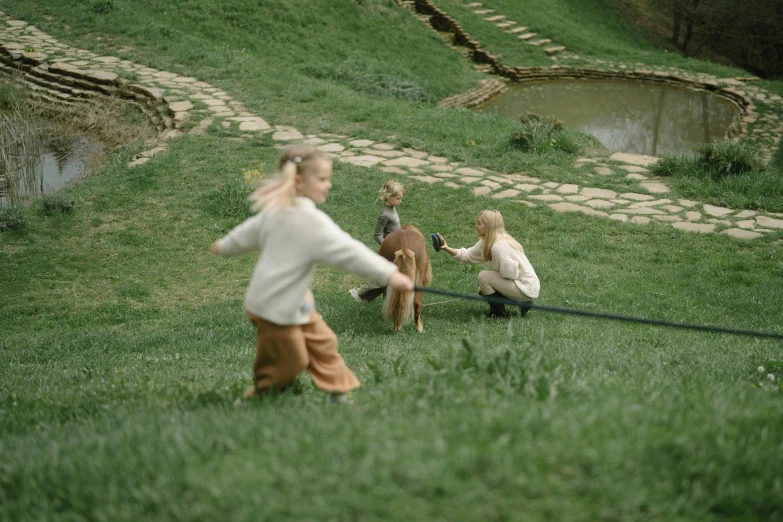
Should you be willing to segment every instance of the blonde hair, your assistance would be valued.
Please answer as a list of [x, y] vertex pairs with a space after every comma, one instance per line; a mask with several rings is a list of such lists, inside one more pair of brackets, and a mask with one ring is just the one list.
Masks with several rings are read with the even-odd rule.
[[296, 144], [287, 148], [282, 155], [279, 162], [279, 169], [277, 175], [261, 182], [260, 186], [249, 197], [254, 211], [259, 211], [266, 208], [276, 211], [284, 207], [293, 205], [296, 194], [296, 176], [308, 175], [319, 162], [329, 160], [325, 153], [310, 145], [302, 144]]
[[404, 195], [404, 189], [403, 185], [396, 180], [392, 179], [385, 182], [379, 192], [379, 197], [381, 201], [385, 204], [389, 198], [393, 197], [396, 195]]
[[504, 224], [504, 220], [500, 212], [492, 209], [488, 209], [480, 212], [477, 217], [483, 219], [485, 226], [485, 232], [483, 238], [482, 256], [488, 261], [492, 260], [491, 248], [499, 240], [505, 240], [515, 249], [521, 252], [525, 252], [522, 247], [511, 235], [506, 232]]

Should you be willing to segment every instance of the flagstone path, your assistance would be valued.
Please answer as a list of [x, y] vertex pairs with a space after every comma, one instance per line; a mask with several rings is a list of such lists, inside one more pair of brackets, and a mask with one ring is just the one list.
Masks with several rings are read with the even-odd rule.
[[546, 208], [559, 212], [573, 212], [640, 225], [658, 223], [689, 232], [720, 233], [742, 239], [751, 239], [783, 229], [783, 215], [718, 207], [694, 201], [667, 197], [669, 190], [664, 182], [650, 177], [647, 167], [658, 158], [620, 153], [577, 158], [574, 165], [585, 177], [624, 178], [633, 188], [623, 192], [579, 184], [549, 181], [524, 173], [499, 173], [483, 168], [476, 168], [422, 151], [401, 147], [396, 144], [331, 134], [304, 135], [291, 126], [269, 124], [221, 89], [196, 79], [68, 46], [21, 20], [13, 20], [0, 11], [0, 72], [24, 84], [39, 96], [61, 103], [88, 103], [97, 96], [118, 95], [143, 104], [148, 112], [155, 111], [159, 135], [129, 165], [141, 165], [168, 148], [167, 141], [183, 134], [202, 134], [213, 124], [238, 127], [244, 138], [251, 138], [257, 133], [270, 133], [280, 147], [292, 142], [305, 142], [317, 147], [339, 162], [374, 168], [426, 184], [439, 184], [455, 190], [468, 190], [477, 197], [513, 200], [528, 208]]

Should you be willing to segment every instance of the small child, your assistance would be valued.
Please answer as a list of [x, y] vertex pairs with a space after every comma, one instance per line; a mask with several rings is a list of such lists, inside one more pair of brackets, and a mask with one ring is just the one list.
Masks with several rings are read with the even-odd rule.
[[246, 399], [272, 388], [282, 389], [291, 384], [299, 372], [306, 369], [317, 387], [331, 394], [331, 401], [345, 402], [345, 393], [361, 385], [339, 354], [337, 337], [315, 310], [314, 296], [309, 289], [317, 263], [324, 263], [391, 286], [402, 291], [413, 290], [413, 282], [392, 264], [374, 253], [362, 243], [352, 238], [315, 205], [324, 202], [331, 187], [332, 163], [325, 154], [312, 146], [300, 144], [289, 147], [280, 158], [278, 175], [262, 184], [251, 196], [253, 207], [258, 213], [231, 230], [225, 237], [214, 242], [211, 248], [212, 253], [229, 257], [260, 250], [260, 255], [244, 298], [245, 314], [257, 329], [257, 350], [254, 365], [254, 384], [245, 393]]
[[[392, 179], [384, 183], [379, 192], [379, 199], [384, 203], [378, 217], [374, 234], [374, 238], [380, 246], [387, 235], [395, 231], [400, 229], [400, 219], [396, 209], [401, 203], [405, 193], [402, 184], [397, 181]], [[361, 288], [352, 288], [349, 292], [352, 297], [358, 302], [367, 302], [371, 301], [384, 293], [385, 287], [374, 281], [366, 282]]]

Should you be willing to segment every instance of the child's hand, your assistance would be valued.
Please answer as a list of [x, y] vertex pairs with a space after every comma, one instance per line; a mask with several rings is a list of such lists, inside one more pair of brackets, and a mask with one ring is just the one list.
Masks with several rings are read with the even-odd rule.
[[222, 240], [217, 240], [212, 244], [210, 249], [211, 253], [218, 255], [220, 254], [220, 248]]
[[438, 233], [437, 235], [439, 239], [441, 244], [440, 248], [443, 250], [448, 247], [448, 246], [444, 238]]
[[398, 291], [412, 291], [414, 287], [413, 281], [407, 276], [400, 272], [396, 271], [391, 274], [389, 280], [388, 285]]

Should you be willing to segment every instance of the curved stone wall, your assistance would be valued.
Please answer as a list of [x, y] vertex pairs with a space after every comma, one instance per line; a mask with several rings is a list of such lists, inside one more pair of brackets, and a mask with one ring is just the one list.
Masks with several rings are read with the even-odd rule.
[[161, 91], [129, 82], [113, 72], [90, 69], [83, 69], [67, 63], [48, 63], [43, 53], [27, 50], [21, 43], [0, 43], [0, 73], [12, 80], [23, 84], [30, 90], [32, 96], [46, 101], [63, 104], [71, 104], [90, 101], [102, 96], [119, 96], [139, 106], [153, 127], [160, 132], [173, 128], [172, 113], [164, 103]]

